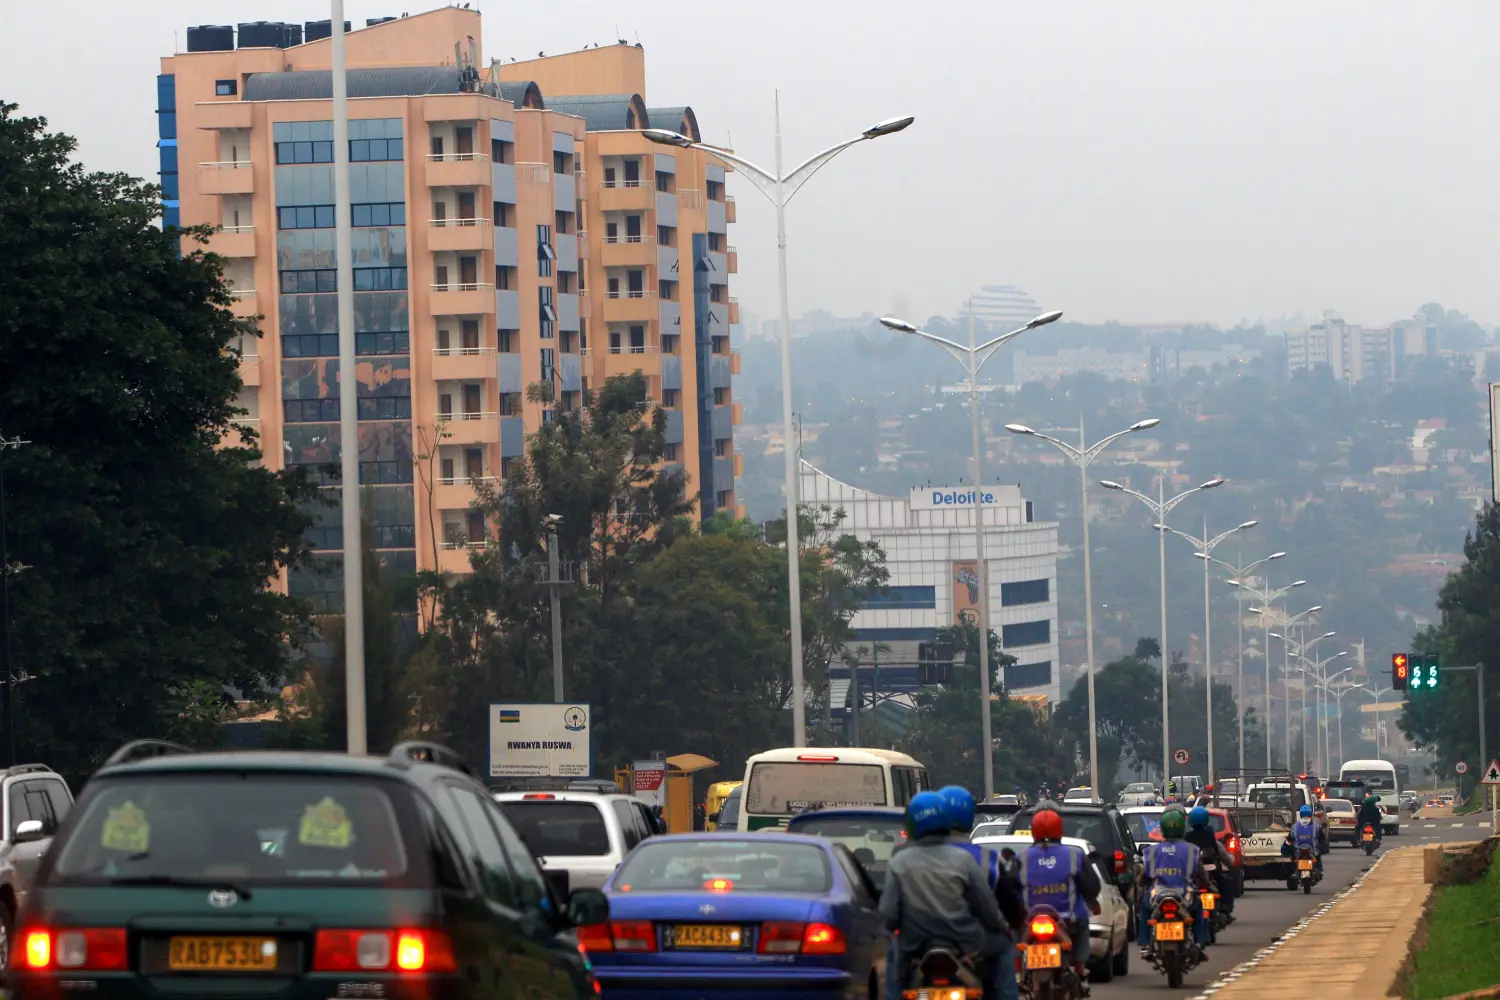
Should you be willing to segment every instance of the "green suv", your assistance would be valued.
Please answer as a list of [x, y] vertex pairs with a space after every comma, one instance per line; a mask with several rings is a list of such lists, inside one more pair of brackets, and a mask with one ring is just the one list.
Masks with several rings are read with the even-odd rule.
[[575, 891], [566, 904], [488, 792], [454, 753], [429, 743], [404, 743], [384, 758], [314, 753], [196, 753], [158, 741], [137, 741], [118, 750], [89, 782], [58, 833], [19, 916], [8, 984], [12, 1000], [54, 1000], [78, 993], [102, 1000], [145, 1000], [167, 996], [282, 997], [303, 1000], [441, 1000], [594, 997], [597, 988], [572, 928], [608, 920], [608, 902], [596, 890]]

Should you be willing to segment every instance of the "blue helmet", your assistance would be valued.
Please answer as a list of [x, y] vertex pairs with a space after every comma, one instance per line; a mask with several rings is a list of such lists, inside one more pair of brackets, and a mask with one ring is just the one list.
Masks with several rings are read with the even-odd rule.
[[1299, 817], [1305, 819], [1311, 818], [1315, 813], [1310, 805], [1302, 805], [1298, 811]]
[[1194, 827], [1203, 827], [1208, 825], [1211, 819], [1209, 811], [1205, 807], [1197, 806], [1190, 810], [1188, 814], [1188, 820], [1190, 825]]
[[922, 791], [914, 795], [907, 807], [906, 818], [913, 836], [918, 838], [931, 834], [945, 832], [951, 828], [951, 810], [943, 796], [934, 791]]
[[938, 791], [948, 808], [950, 824], [952, 829], [965, 832], [971, 830], [974, 824], [976, 810], [974, 796], [962, 786], [948, 785]]

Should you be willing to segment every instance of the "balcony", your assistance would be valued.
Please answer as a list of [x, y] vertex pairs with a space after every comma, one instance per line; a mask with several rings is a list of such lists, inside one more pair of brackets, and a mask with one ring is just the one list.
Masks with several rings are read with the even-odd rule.
[[742, 423], [742, 405], [734, 402], [731, 406], [732, 412], [732, 422], [733, 426], [740, 426]]
[[258, 355], [240, 356], [238, 363], [238, 371], [243, 384], [247, 387], [257, 387], [262, 384], [261, 363]]
[[200, 102], [193, 106], [199, 129], [210, 130], [249, 130], [252, 126], [253, 104], [236, 100], [232, 101]]
[[600, 211], [638, 210], [643, 211], [653, 209], [655, 204], [655, 188], [637, 180], [606, 182], [596, 191], [595, 200]]
[[426, 182], [429, 187], [456, 187], [460, 188], [489, 187], [492, 181], [489, 155], [484, 153], [444, 153], [440, 154], [429, 154], [426, 158]]
[[473, 123], [490, 118], [493, 105], [480, 93], [459, 93], [457, 94], [433, 94], [424, 96], [421, 103], [424, 120], [428, 122], [450, 122]]
[[741, 372], [741, 352], [738, 350], [732, 350], [730, 355], [731, 363], [731, 375], [739, 375]]
[[588, 232], [585, 228], [577, 231], [577, 237], [578, 257], [586, 260], [589, 256], [589, 245]]
[[491, 220], [486, 218], [468, 219], [433, 219], [429, 221], [428, 248], [432, 252], [451, 251], [480, 251], [493, 249], [493, 235], [491, 229]]
[[496, 307], [493, 282], [434, 284], [430, 286], [429, 305], [429, 315], [435, 316], [452, 315], [492, 315]]
[[466, 574], [472, 572], [472, 565], [470, 559], [470, 549], [467, 543], [459, 543], [445, 542], [441, 546], [437, 555], [438, 571], [443, 573]]
[[609, 322], [643, 322], [658, 319], [659, 305], [655, 289], [644, 291], [618, 291], [606, 293], [604, 319]]
[[550, 163], [520, 162], [515, 165], [518, 183], [536, 185], [550, 184], [553, 172]]
[[743, 453], [739, 452], [735, 452], [733, 456], [733, 469], [735, 477], [743, 477], [744, 473], [743, 460]]
[[434, 486], [433, 505], [437, 510], [467, 510], [478, 498], [477, 484], [486, 483], [493, 489], [499, 481], [499, 477], [492, 476], [440, 478]]
[[252, 289], [231, 289], [228, 293], [232, 301], [231, 306], [231, 311], [234, 316], [245, 318], [254, 317], [260, 314], [256, 291]]
[[627, 347], [609, 348], [604, 360], [604, 374], [606, 378], [620, 375], [624, 375], [639, 371], [652, 376], [659, 372], [660, 358], [659, 348], [653, 344], [637, 348]]
[[226, 258], [253, 258], [256, 254], [254, 236], [254, 226], [229, 226], [218, 228], [211, 237], [208, 246], [208, 250]]
[[704, 191], [701, 189], [679, 188], [677, 192], [679, 207], [684, 210], [702, 211], [705, 203]]
[[733, 274], [738, 272], [738, 268], [737, 249], [733, 246], [727, 247], [727, 272]]
[[496, 359], [497, 349], [492, 347], [476, 347], [472, 348], [437, 348], [433, 350], [432, 378], [439, 380], [477, 380], [497, 378], [498, 370]]
[[736, 206], [734, 197], [730, 196], [726, 196], [724, 200], [725, 208], [725, 219], [726, 223], [735, 223], [737, 220]]
[[740, 321], [740, 316], [739, 303], [737, 298], [731, 297], [728, 300], [728, 321], [731, 326], [739, 325]]
[[500, 439], [500, 421], [498, 412], [482, 412], [457, 413], [438, 413], [435, 419], [443, 424], [447, 435], [443, 443], [456, 445], [498, 443]]
[[254, 192], [253, 173], [250, 160], [200, 162], [198, 166], [197, 183], [199, 193], [207, 195], [223, 195], [250, 194]]
[[621, 266], [646, 267], [657, 263], [657, 251], [655, 238], [651, 236], [625, 236], [605, 237], [600, 254], [603, 265], [607, 267]]

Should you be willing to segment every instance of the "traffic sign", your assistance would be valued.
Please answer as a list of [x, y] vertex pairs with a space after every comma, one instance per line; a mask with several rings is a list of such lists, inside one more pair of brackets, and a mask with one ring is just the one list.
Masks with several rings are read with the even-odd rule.
[[1455, 770], [1457, 774], [1462, 775], [1467, 773], [1468, 769], [1467, 763], [1463, 761], [1459, 761], [1455, 763]]
[[1492, 785], [1500, 785], [1500, 762], [1492, 760], [1482, 776], [1481, 780], [1483, 784]]
[[1180, 765], [1188, 764], [1191, 759], [1191, 755], [1188, 749], [1176, 749], [1173, 754], [1173, 758], [1174, 762]]

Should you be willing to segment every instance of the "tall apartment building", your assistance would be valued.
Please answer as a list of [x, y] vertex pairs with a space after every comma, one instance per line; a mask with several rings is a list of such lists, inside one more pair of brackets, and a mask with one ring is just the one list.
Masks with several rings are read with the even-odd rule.
[[1395, 379], [1398, 350], [1397, 340], [1390, 328], [1370, 329], [1346, 323], [1335, 311], [1325, 311], [1323, 320], [1300, 330], [1288, 330], [1285, 335], [1288, 374], [1325, 365], [1330, 368], [1335, 379], [1352, 383], [1373, 379], [1388, 381]]
[[[640, 370], [668, 416], [668, 462], [685, 470], [704, 516], [736, 506], [732, 376], [739, 364], [729, 340], [738, 307], [726, 290], [737, 263], [726, 232], [735, 215], [721, 162], [706, 152], [652, 146], [639, 130], [655, 125], [699, 136], [691, 107], [647, 107], [643, 49], [623, 44], [497, 68], [482, 65], [480, 12], [452, 6], [398, 19], [374, 19], [347, 37], [350, 167], [361, 484], [372, 500], [378, 555], [396, 569], [468, 570], [467, 550], [492, 530], [471, 507], [478, 482], [502, 483], [530, 434], [612, 376]], [[229, 26], [190, 28], [187, 52], [161, 59], [158, 108], [165, 224], [218, 226], [209, 247], [225, 257], [237, 315], [260, 318], [261, 338], [245, 343], [243, 405], [270, 467], [336, 465], [341, 455], [329, 23], [303, 25], [253, 23]], [[339, 604], [339, 573], [293, 577], [291, 589], [333, 608]], [[343, 545], [336, 508], [314, 530], [314, 548], [335, 560]], [[529, 403], [526, 388], [541, 381], [552, 385], [552, 403]]]

